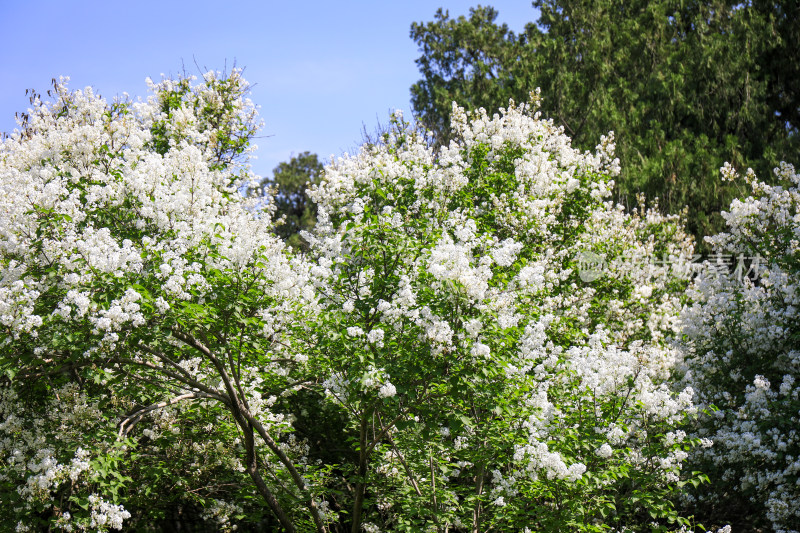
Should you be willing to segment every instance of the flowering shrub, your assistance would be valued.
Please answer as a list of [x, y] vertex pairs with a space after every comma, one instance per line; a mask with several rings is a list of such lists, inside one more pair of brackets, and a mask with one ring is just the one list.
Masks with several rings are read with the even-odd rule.
[[173, 493], [195, 507], [211, 506], [210, 516], [221, 522], [226, 500], [261, 496], [283, 522], [292, 524], [283, 507], [296, 493], [276, 495], [262, 477], [286, 477], [302, 499], [312, 500], [299, 473], [279, 442], [290, 428], [284, 416], [270, 409], [275, 397], [294, 385], [293, 369], [303, 363], [277, 349], [283, 322], [303, 315], [294, 309], [314, 295], [271, 232], [269, 217], [260, 215], [238, 192], [249, 179], [245, 156], [255, 127], [255, 110], [244, 97], [247, 86], [236, 70], [226, 77], [209, 72], [198, 86], [187, 79], [152, 84], [153, 96], [146, 102], [106, 102], [88, 90], [73, 92], [56, 83], [53, 103], [37, 102], [19, 131], [0, 146], [0, 346], [0, 367], [6, 375], [0, 403], [0, 478], [4, 487], [0, 513], [33, 527], [117, 529], [133, 514], [146, 524], [162, 515]]
[[[701, 479], [681, 467], [697, 442], [678, 429], [695, 411], [690, 387], [674, 391], [668, 381], [679, 354], [666, 341], [676, 330], [685, 280], [645, 257], [690, 257], [691, 246], [677, 219], [641, 209], [630, 215], [606, 200], [618, 169], [612, 136], [603, 139], [595, 154], [578, 152], [560, 130], [534, 113], [536, 100], [493, 117], [453, 108], [454, 142], [437, 152], [397, 114], [384, 141], [327, 167], [322, 183], [309, 192], [320, 212], [307, 257], [293, 257], [272, 234], [269, 209], [239, 193], [250, 179], [246, 159], [256, 118], [237, 70], [226, 77], [209, 72], [198, 85], [184, 79], [153, 84], [149, 101], [107, 103], [87, 90], [70, 93], [58, 83], [52, 104], [37, 101], [26, 123], [0, 146], [0, 369], [4, 374], [0, 396], [0, 512], [22, 528], [103, 530], [156, 523], [176, 501], [198, 510], [197, 516], [230, 531], [243, 519], [293, 531], [454, 531], [669, 530], [688, 526], [668, 498], [678, 486]], [[603, 267], [587, 277], [581, 263], [585, 257], [602, 259]]]
[[[712, 477], [712, 485], [695, 495], [697, 508], [715, 520], [736, 518], [750, 528], [770, 526], [776, 531], [797, 533], [800, 515], [800, 388], [797, 382], [800, 377], [800, 325], [798, 321], [800, 256], [800, 177], [791, 165], [783, 164], [775, 170], [783, 185], [771, 186], [761, 182], [749, 171], [745, 178], [752, 190], [752, 196], [732, 202], [729, 212], [723, 214], [729, 231], [708, 239], [718, 253], [747, 258], [746, 268], [752, 275], [742, 277], [743, 272], [709, 271], [698, 277], [688, 293], [692, 300], [682, 316], [686, 355], [683, 380], [697, 391], [699, 407], [714, 407], [697, 429], [697, 437], [713, 439], [713, 447], [696, 450], [692, 460]], [[735, 171], [727, 165], [722, 169], [725, 179], [737, 179]]]
[[[676, 356], [664, 336], [674, 333], [684, 280], [674, 278], [668, 268], [633, 260], [656, 255], [689, 256], [692, 250], [677, 221], [650, 211], [628, 215], [605, 200], [617, 169], [612, 137], [605, 138], [595, 154], [579, 153], [552, 123], [540, 119], [529, 106], [512, 106], [498, 116], [468, 115], [455, 106], [452, 121], [457, 140], [437, 153], [396, 114], [384, 142], [326, 168], [323, 182], [309, 192], [320, 213], [315, 233], [307, 236], [316, 265], [311, 270], [323, 307], [312, 327], [308, 352], [318, 363], [327, 399], [347, 417], [356, 465], [342, 466], [340, 475], [355, 489], [351, 517], [368, 531], [601, 530], [612, 528], [650, 531], [682, 523], [667, 497], [685, 478], [680, 467], [692, 442], [673, 428], [694, 412], [689, 388], [675, 395], [666, 382]], [[576, 256], [602, 253], [609, 272], [591, 284], [581, 281]]]

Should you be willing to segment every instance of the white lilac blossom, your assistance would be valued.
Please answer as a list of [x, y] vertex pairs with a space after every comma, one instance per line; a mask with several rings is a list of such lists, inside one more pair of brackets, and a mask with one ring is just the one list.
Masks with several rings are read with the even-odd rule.
[[213, 521], [219, 531], [228, 532], [235, 531], [238, 527], [234, 516], [243, 514], [243, 508], [236, 504], [214, 499], [209, 506], [204, 509], [201, 517], [207, 521]]
[[389, 382], [385, 382], [379, 389], [378, 393], [381, 398], [389, 398], [395, 396], [397, 391], [395, 386]]
[[602, 458], [606, 459], [612, 456], [613, 450], [608, 443], [604, 443], [601, 447], [595, 450], [596, 455]]
[[131, 514], [120, 505], [115, 505], [108, 502], [95, 494], [89, 496], [89, 501], [91, 513], [89, 526], [98, 531], [105, 531], [109, 529], [121, 530], [123, 526], [123, 521], [131, 517]]
[[379, 328], [371, 330], [367, 335], [367, 341], [371, 343], [378, 347], [383, 347], [384, 335], [384, 331]]
[[[717, 514], [731, 508], [739, 510], [741, 523], [752, 529], [770, 527], [776, 531], [797, 532], [800, 521], [800, 471], [797, 460], [800, 455], [800, 417], [798, 413], [800, 353], [797, 349], [800, 257], [800, 177], [791, 165], [784, 163], [775, 170], [779, 185], [761, 183], [749, 169], [744, 178], [751, 190], [750, 196], [732, 202], [729, 211], [722, 213], [727, 225], [726, 231], [708, 239], [716, 254], [732, 256], [742, 269], [706, 269], [701, 271], [687, 293], [690, 299], [681, 316], [683, 363], [681, 367], [684, 382], [696, 390], [696, 403], [708, 413], [691, 428], [694, 437], [702, 439], [703, 445], [691, 454], [692, 466], [706, 471], [711, 481], [710, 486], [701, 486], [695, 496], [697, 509], [721, 521]], [[721, 170], [724, 180], [742, 179], [727, 162]]]

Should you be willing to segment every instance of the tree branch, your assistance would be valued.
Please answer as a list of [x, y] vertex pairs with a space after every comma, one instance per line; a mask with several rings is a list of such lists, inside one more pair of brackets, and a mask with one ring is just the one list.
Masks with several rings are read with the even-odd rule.
[[265, 443], [287, 469], [295, 484], [298, 488], [307, 498], [306, 502], [316, 526], [318, 533], [327, 533], [327, 529], [324, 524], [313, 496], [309, 491], [304, 481], [291, 460], [271, 437], [261, 423], [250, 412], [247, 406], [239, 396], [221, 361], [204, 345], [192, 336], [173, 327], [172, 333], [175, 337], [207, 356], [220, 374], [231, 401], [229, 408], [244, 432], [250, 431], [254, 428]]
[[226, 400], [220, 395], [201, 392], [190, 392], [159, 402], [143, 407], [133, 412], [120, 422], [119, 426], [118, 439], [121, 440], [127, 435], [144, 416], [153, 411], [179, 403], [180, 401], [192, 399], [215, 399], [226, 404]]

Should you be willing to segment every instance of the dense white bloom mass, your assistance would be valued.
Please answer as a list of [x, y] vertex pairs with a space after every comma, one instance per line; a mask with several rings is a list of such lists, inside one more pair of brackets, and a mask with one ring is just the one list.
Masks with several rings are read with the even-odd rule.
[[[265, 435], [250, 445], [266, 456], [280, 451], [274, 442], [288, 426], [286, 417], [270, 409], [275, 400], [262, 394], [264, 378], [289, 381], [291, 372], [305, 363], [301, 352], [286, 353], [281, 341], [290, 308], [313, 312], [315, 296], [304, 275], [308, 267], [288, 258], [273, 232], [268, 210], [259, 210], [260, 199], [244, 199], [240, 192], [251, 180], [246, 158], [255, 126], [255, 108], [244, 96], [248, 87], [236, 69], [225, 76], [209, 71], [198, 85], [186, 78], [151, 84], [152, 96], [146, 101], [106, 101], [89, 90], [69, 92], [63, 83], [55, 83], [50, 104], [35, 97], [18, 130], [0, 143], [0, 369], [4, 376], [0, 386], [0, 485], [13, 488], [0, 496], [0, 515], [40, 529], [95, 530], [121, 529], [131, 515], [120, 500], [123, 493], [157, 509], [187, 496], [180, 490], [156, 501], [148, 495], [153, 479], [131, 481], [140, 474], [131, 458], [132, 449], [153, 460], [176, 465], [171, 486], [204, 485], [203, 477], [223, 476], [219, 486], [243, 482], [240, 452], [227, 441], [232, 422], [254, 433], [257, 424]], [[180, 423], [185, 418], [216, 430], [191, 439]], [[218, 405], [202, 416], [187, 404], [200, 401]], [[288, 468], [291, 462], [282, 451], [272, 469]], [[211, 488], [192, 493], [199, 498], [216, 496]], [[247, 405], [234, 416], [230, 410]]]
[[[664, 339], [676, 333], [682, 281], [666, 265], [653, 263], [654, 257], [691, 257], [691, 246], [675, 219], [644, 210], [631, 215], [606, 200], [619, 164], [613, 157], [613, 137], [605, 138], [594, 155], [573, 149], [563, 132], [525, 106], [513, 106], [494, 117], [453, 107], [454, 142], [438, 151], [427, 145], [426, 136], [393, 117], [393, 128], [379, 144], [364, 146], [359, 154], [342, 158], [326, 168], [322, 183], [308, 191], [318, 206], [319, 219], [315, 232], [306, 234], [312, 257], [335, 274], [317, 278], [325, 320], [316, 321], [313, 349], [340, 355], [326, 363], [328, 398], [352, 416], [352, 427], [385, 426], [385, 450], [374, 459], [373, 471], [385, 481], [373, 488], [375, 497], [385, 501], [383, 523], [389, 530], [404, 508], [426, 508], [426, 485], [433, 486], [446, 511], [419, 524], [479, 529], [470, 502], [477, 492], [486, 496], [484, 511], [494, 524], [527, 524], [527, 515], [548, 516], [556, 492], [575, 501], [617, 501], [615, 484], [609, 481], [594, 492], [592, 479], [655, 479], [665, 494], [679, 478], [686, 442], [664, 434], [695, 411], [690, 388], [674, 392], [667, 382], [678, 356]], [[581, 252], [603, 254], [607, 270], [594, 285], [580, 280], [574, 260]], [[596, 507], [577, 520], [601, 520]], [[345, 390], [354, 383], [362, 384], [358, 394]]]
[[[800, 414], [798, 410], [800, 369], [799, 333], [800, 279], [800, 178], [791, 165], [783, 164], [774, 171], [782, 183], [774, 186], [759, 182], [750, 170], [745, 177], [753, 194], [742, 200], [734, 200], [724, 217], [728, 231], [708, 239], [717, 253], [747, 258], [750, 274], [713, 270], [701, 273], [688, 292], [691, 299], [681, 318], [685, 339], [684, 381], [697, 390], [699, 404], [703, 407], [714, 405], [717, 410], [706, 417], [694, 431], [709, 444], [696, 451], [692, 461], [709, 472], [714, 490], [701, 490], [698, 505], [711, 509], [740, 509], [758, 520], [754, 527], [771, 525], [775, 531], [797, 533], [800, 519]], [[739, 179], [734, 169], [728, 164], [722, 168], [723, 179]]]

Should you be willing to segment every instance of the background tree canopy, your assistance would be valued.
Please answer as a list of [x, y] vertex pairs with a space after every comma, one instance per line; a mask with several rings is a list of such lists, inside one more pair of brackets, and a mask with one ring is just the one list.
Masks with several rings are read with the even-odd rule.
[[275, 219], [285, 216], [284, 223], [275, 228], [276, 234], [295, 249], [305, 249], [306, 247], [300, 235], [300, 231], [312, 229], [316, 222], [316, 206], [308, 201], [306, 189], [309, 185], [318, 184], [322, 174], [323, 166], [319, 161], [317, 155], [306, 151], [285, 162], [281, 162], [273, 171], [272, 179], [264, 179], [262, 185], [275, 187], [277, 191], [273, 199], [275, 206]]
[[766, 179], [780, 160], [794, 160], [798, 145], [797, 129], [800, 122], [800, 101], [796, 82], [800, 61], [796, 43], [800, 28], [800, 6], [796, 3], [714, 1], [640, 0], [535, 0], [532, 5], [540, 10], [540, 20], [518, 35], [496, 22], [498, 14], [493, 8], [477, 6], [468, 17], [451, 18], [440, 8], [433, 22], [412, 24], [411, 37], [419, 44], [421, 55], [417, 62], [423, 78], [411, 87], [413, 109], [425, 127], [433, 131], [442, 145], [451, 139], [448, 119], [453, 100], [469, 108], [485, 107], [490, 113], [507, 105], [509, 98], [524, 102], [530, 89], [541, 86], [544, 114], [563, 126], [578, 148], [593, 149], [604, 132], [615, 131], [623, 172], [618, 181], [617, 200], [633, 206], [636, 194], [642, 192], [650, 199], [657, 197], [665, 212], [678, 212], [688, 206], [688, 229], [698, 238], [718, 232], [724, 223], [718, 214], [738, 191], [718, 179], [720, 166], [726, 161], [740, 168], [751, 167]]

